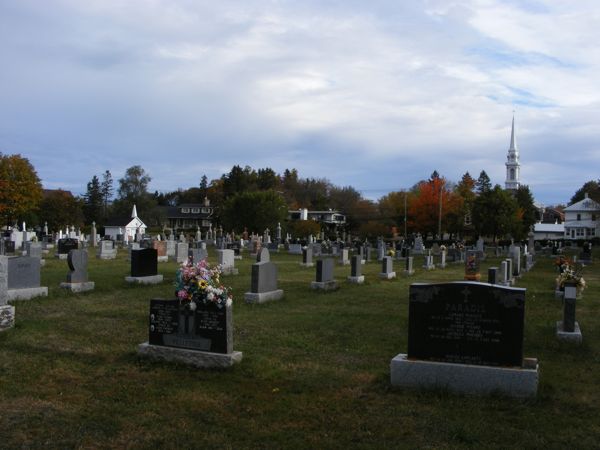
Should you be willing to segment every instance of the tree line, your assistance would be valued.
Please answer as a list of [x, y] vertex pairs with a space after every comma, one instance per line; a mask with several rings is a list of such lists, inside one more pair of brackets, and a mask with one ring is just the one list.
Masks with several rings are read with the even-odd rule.
[[[85, 194], [79, 197], [62, 190], [43, 191], [38, 177], [28, 160], [18, 155], [0, 155], [0, 213], [8, 226], [19, 220], [26, 220], [28, 224], [41, 226], [45, 221], [52, 230], [71, 224], [78, 226], [95, 222], [100, 227], [111, 217], [129, 217], [134, 203], [140, 216], [149, 226], [160, 227], [166, 222], [166, 207], [187, 203], [201, 203], [207, 198], [215, 209], [213, 224], [221, 224], [225, 230], [262, 232], [266, 228], [274, 228], [278, 222], [284, 223], [289, 210], [304, 208], [311, 210], [337, 210], [346, 215], [346, 231], [361, 237], [391, 236], [394, 232], [400, 235], [415, 233], [436, 236], [441, 232], [455, 238], [479, 235], [501, 238], [509, 235], [517, 239], [523, 239], [536, 220], [536, 210], [530, 190], [526, 185], [511, 193], [492, 183], [484, 170], [476, 180], [467, 171], [456, 184], [434, 171], [428, 179], [417, 182], [409, 189], [390, 192], [376, 201], [366, 199], [352, 186], [338, 187], [325, 178], [302, 178], [296, 169], [287, 169], [280, 175], [270, 168], [255, 169], [236, 165], [226, 174], [211, 180], [203, 174], [197, 186], [166, 192], [149, 192], [151, 177], [139, 164], [128, 168], [115, 186], [111, 172], [107, 170], [99, 176], [94, 174], [87, 184]], [[318, 232], [318, 225], [309, 222], [290, 224], [287, 230], [299, 233]], [[591, 197], [600, 193], [598, 182], [587, 182], [574, 196], [572, 201], [583, 195], [584, 188], [592, 188]]]

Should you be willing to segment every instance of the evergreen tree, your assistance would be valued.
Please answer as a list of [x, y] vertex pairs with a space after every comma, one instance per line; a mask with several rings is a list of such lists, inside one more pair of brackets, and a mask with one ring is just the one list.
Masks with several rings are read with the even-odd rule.
[[492, 189], [492, 185], [489, 177], [485, 171], [486, 170], [482, 170], [475, 184], [476, 188], [476, 192], [480, 195], [486, 192], [488, 192]]
[[503, 189], [499, 185], [495, 185], [493, 189], [483, 191], [475, 200], [473, 205], [472, 216], [473, 225], [480, 235], [491, 236], [495, 239], [509, 234], [514, 231], [518, 210], [518, 204], [511, 194]]
[[515, 193], [515, 199], [519, 208], [518, 213], [518, 219], [514, 230], [515, 238], [520, 239], [524, 239], [529, 231], [531, 226], [534, 225], [536, 221], [537, 209], [534, 204], [533, 197], [528, 186], [522, 184]]
[[586, 192], [590, 198], [600, 203], [600, 180], [597, 181], [591, 180], [585, 183], [580, 189], [578, 189], [571, 199], [569, 204], [572, 204], [584, 199]]
[[113, 186], [113, 181], [111, 172], [107, 169], [103, 175], [103, 179], [100, 188], [103, 200], [103, 214], [105, 219], [108, 214], [108, 206], [111, 199], [114, 191]]
[[98, 178], [95, 174], [91, 181], [87, 183], [87, 190], [84, 199], [83, 212], [86, 224], [90, 224], [93, 222], [99, 223], [103, 215], [104, 205], [104, 198], [101, 185]]

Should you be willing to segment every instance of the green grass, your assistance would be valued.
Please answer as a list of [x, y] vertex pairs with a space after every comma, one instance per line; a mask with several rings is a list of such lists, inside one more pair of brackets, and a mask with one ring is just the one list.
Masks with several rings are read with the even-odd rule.
[[[463, 266], [451, 264], [445, 270], [421, 271], [422, 258], [415, 258], [416, 275], [391, 281], [379, 281], [380, 264], [374, 262], [363, 266], [367, 282], [361, 286], [344, 283], [350, 267], [335, 267], [340, 290], [328, 293], [312, 292], [309, 286], [316, 271], [299, 267], [300, 256], [271, 254], [278, 267], [284, 300], [262, 305], [246, 305], [242, 294], [250, 288], [250, 257], [235, 262], [241, 274], [223, 278], [234, 290], [234, 349], [245, 353], [242, 363], [228, 370], [197, 370], [180, 365], [151, 362], [137, 357], [137, 345], [147, 340], [147, 317], [150, 298], [173, 298], [175, 263], [158, 264], [166, 282], [157, 286], [135, 286], [124, 283], [129, 267], [123, 251], [116, 261], [100, 261], [90, 252], [89, 276], [97, 285], [92, 293], [72, 294], [57, 287], [66, 277], [67, 263], [48, 257], [42, 272], [42, 285], [49, 287], [49, 297], [16, 302], [16, 327], [0, 335], [0, 448], [483, 448], [591, 448], [600, 446], [600, 263], [586, 268], [584, 274], [589, 287], [576, 307], [585, 342], [578, 348], [556, 341], [553, 324], [562, 317], [561, 304], [554, 297], [554, 260], [540, 256], [534, 269], [522, 277], [516, 286], [527, 288], [525, 356], [540, 359], [540, 381], [537, 399], [517, 400], [499, 396], [477, 397], [452, 395], [440, 390], [405, 390], [389, 386], [389, 360], [407, 349], [408, 289], [410, 282], [462, 280]], [[499, 265], [499, 260], [491, 258], [482, 267], [483, 279], [490, 265]]]

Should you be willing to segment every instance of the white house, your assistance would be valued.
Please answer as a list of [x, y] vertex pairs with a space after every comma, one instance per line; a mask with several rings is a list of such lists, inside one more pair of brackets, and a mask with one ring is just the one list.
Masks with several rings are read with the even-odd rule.
[[598, 220], [600, 217], [600, 204], [589, 198], [587, 192], [584, 199], [569, 206], [564, 211], [565, 215], [564, 230], [564, 238], [568, 240], [581, 240], [590, 239], [600, 235], [600, 231], [598, 228], [600, 224]]
[[534, 225], [534, 238], [536, 241], [541, 240], [554, 240], [563, 239], [564, 235], [564, 223], [541, 223], [539, 222]]
[[112, 239], [116, 240], [118, 235], [124, 235], [124, 240], [129, 241], [133, 241], [138, 232], [144, 234], [146, 230], [146, 226], [137, 215], [136, 205], [133, 205], [131, 218], [114, 218], [109, 220], [105, 226], [105, 237], [109, 237]]

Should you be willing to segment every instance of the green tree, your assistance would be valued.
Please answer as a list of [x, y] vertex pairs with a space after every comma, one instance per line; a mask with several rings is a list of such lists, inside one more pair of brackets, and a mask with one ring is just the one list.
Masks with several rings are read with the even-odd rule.
[[221, 220], [225, 229], [232, 229], [238, 231], [242, 231], [245, 227], [250, 231], [261, 233], [267, 228], [275, 230], [278, 222], [282, 222], [286, 219], [288, 208], [281, 196], [273, 190], [268, 191], [242, 192], [230, 197], [224, 202], [221, 213]]
[[488, 192], [492, 189], [492, 185], [489, 177], [485, 171], [486, 170], [482, 170], [475, 184], [477, 194], [482, 194], [486, 192]]
[[511, 194], [503, 189], [499, 185], [495, 185], [493, 189], [482, 192], [475, 200], [473, 205], [472, 216], [473, 225], [478, 234], [484, 236], [492, 236], [494, 241], [497, 237], [501, 237], [511, 233], [514, 229], [517, 217], [518, 209], [518, 204]]
[[597, 181], [591, 180], [585, 183], [580, 189], [578, 189], [571, 199], [569, 204], [575, 203], [584, 199], [586, 192], [590, 198], [600, 203], [600, 180]]
[[103, 216], [104, 208], [104, 198], [100, 182], [97, 176], [94, 175], [91, 181], [87, 183], [87, 189], [84, 198], [83, 211], [86, 224], [90, 224], [93, 222], [100, 223]]
[[82, 206], [82, 201], [74, 197], [70, 192], [59, 189], [46, 192], [40, 206], [40, 212], [39, 216], [41, 221], [48, 223], [49, 230], [56, 230], [69, 226], [82, 226], [84, 221]]
[[148, 193], [148, 188], [151, 178], [140, 165], [136, 165], [127, 169], [123, 178], [119, 179], [118, 199], [113, 204], [114, 212], [118, 215], [126, 215], [130, 214], [134, 205], [136, 205], [138, 214], [151, 211], [156, 205], [155, 199]]
[[4, 155], [0, 153], [0, 214], [7, 225], [11, 225], [11, 222], [23, 218], [25, 214], [34, 211], [38, 206], [42, 198], [42, 189], [41, 184], [36, 172], [28, 159], [24, 158], [20, 154], [12, 155]]
[[107, 169], [103, 175], [103, 179], [100, 188], [103, 200], [103, 214], [105, 219], [108, 215], [108, 207], [114, 191], [113, 186], [113, 180], [111, 172]]
[[525, 239], [530, 229], [530, 227], [536, 223], [537, 208], [535, 206], [533, 197], [528, 186], [522, 185], [515, 191], [515, 199], [518, 205], [517, 220], [514, 231], [514, 237], [517, 239]]
[[279, 188], [280, 180], [278, 175], [270, 168], [263, 169], [259, 169], [257, 173], [257, 186], [259, 190], [276, 190]]
[[206, 175], [204, 174], [201, 178], [200, 186], [201, 194], [202, 198], [206, 197], [208, 193], [208, 179]]
[[257, 188], [257, 174], [251, 167], [247, 166], [243, 169], [238, 165], [235, 165], [228, 174], [226, 174], [221, 177], [223, 181], [223, 193], [225, 198], [244, 192], [251, 191], [255, 191]]

